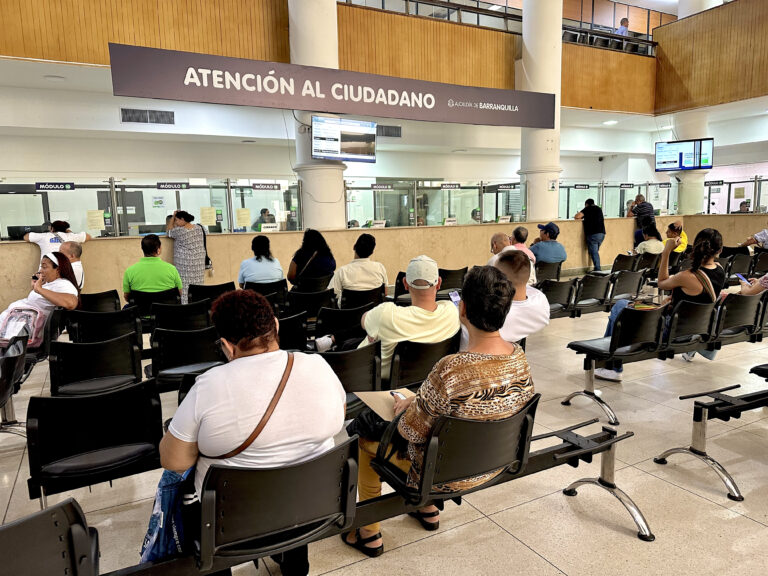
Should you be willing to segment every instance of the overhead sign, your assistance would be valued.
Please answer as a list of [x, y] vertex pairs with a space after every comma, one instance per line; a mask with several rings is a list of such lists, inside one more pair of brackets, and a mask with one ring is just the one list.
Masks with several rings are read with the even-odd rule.
[[189, 189], [189, 183], [185, 182], [158, 182], [155, 187], [160, 190], [174, 190]]
[[35, 189], [38, 191], [48, 191], [71, 190], [75, 190], [75, 183], [67, 183], [45, 182], [35, 182]]
[[705, 185], [706, 187], [717, 186], [723, 186], [725, 181], [721, 180], [714, 180], [712, 181], [705, 181]]
[[252, 186], [253, 190], [268, 191], [281, 191], [281, 184], [265, 183], [253, 183]]
[[394, 188], [392, 184], [383, 184], [375, 183], [370, 186], [371, 190], [385, 191], [389, 190], [393, 190]]
[[667, 182], [665, 183], [659, 183], [658, 186], [660, 188], [671, 188], [671, 183]]
[[621, 183], [620, 185], [620, 189], [630, 189], [634, 188], [635, 185], [632, 183]]
[[461, 187], [459, 183], [442, 183], [440, 187], [442, 191], [443, 190], [457, 190]]
[[501, 184], [496, 188], [499, 190], [510, 190], [517, 189], [518, 185], [519, 184]]
[[167, 50], [109, 43], [113, 95], [122, 96], [300, 110], [425, 121], [482, 125], [554, 128], [555, 99], [553, 94], [463, 86], [324, 68]]
[[587, 184], [576, 184], [575, 186], [574, 184], [574, 189], [588, 189], [591, 187]]

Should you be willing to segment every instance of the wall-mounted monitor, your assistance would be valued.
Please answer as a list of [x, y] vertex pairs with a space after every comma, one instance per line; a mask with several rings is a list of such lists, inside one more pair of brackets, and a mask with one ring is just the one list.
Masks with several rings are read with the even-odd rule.
[[331, 117], [312, 116], [312, 158], [319, 159], [364, 162], [376, 162], [376, 132], [377, 124], [373, 122]]
[[668, 142], [657, 142], [655, 146], [655, 168], [656, 172], [707, 169], [711, 169], [713, 165], [714, 140], [712, 138]]

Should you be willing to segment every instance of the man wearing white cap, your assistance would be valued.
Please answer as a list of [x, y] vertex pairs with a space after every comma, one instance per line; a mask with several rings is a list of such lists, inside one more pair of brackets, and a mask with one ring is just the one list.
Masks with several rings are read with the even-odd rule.
[[397, 344], [402, 341], [410, 341], [422, 343], [436, 343], [454, 336], [460, 327], [458, 309], [451, 301], [437, 301], [436, 297], [441, 284], [437, 263], [427, 256], [421, 255], [411, 260], [406, 270], [406, 276], [403, 280], [404, 287], [411, 294], [411, 305], [406, 307], [396, 306], [393, 302], [382, 303], [362, 316], [362, 325], [368, 336], [359, 347], [381, 340], [382, 362], [382, 378], [389, 379], [392, 354]]

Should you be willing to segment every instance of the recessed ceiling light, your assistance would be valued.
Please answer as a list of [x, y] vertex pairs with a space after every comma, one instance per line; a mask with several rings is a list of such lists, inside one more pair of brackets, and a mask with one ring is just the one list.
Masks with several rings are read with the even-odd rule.
[[612, 126], [618, 124], [618, 121], [616, 120], [607, 120], [609, 121], [605, 121], [601, 124], [608, 126]]
[[43, 78], [48, 81], [51, 82], [64, 82], [66, 79], [66, 77], [58, 75], [44, 75]]
[[667, 125], [660, 127], [659, 130], [669, 130], [673, 129], [673, 125]]

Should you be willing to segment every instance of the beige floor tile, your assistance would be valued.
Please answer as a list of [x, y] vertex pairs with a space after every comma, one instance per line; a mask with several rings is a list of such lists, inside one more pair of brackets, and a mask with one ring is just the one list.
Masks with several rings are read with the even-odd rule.
[[516, 537], [570, 576], [591, 576], [599, 574], [634, 575], [710, 575], [737, 574], [741, 576], [763, 576], [768, 570], [768, 556], [762, 553], [768, 544], [768, 528], [639, 470], [629, 467], [617, 474], [617, 483], [640, 506], [657, 540], [651, 543], [640, 541], [636, 536], [636, 528], [629, 515], [617, 501], [599, 488], [583, 486], [576, 497], [554, 494], [497, 514], [491, 517]]
[[148, 526], [149, 519], [152, 509], [153, 499], [146, 499], [141, 501], [122, 506], [112, 507], [85, 513], [88, 525], [98, 530], [101, 555], [100, 560], [100, 573], [104, 573], [114, 570], [138, 564], [140, 558], [139, 554], [142, 542]]
[[744, 426], [743, 429], [744, 430], [762, 437], [768, 440], [768, 416], [767, 416], [757, 421]]
[[[537, 575], [554, 575], [562, 573], [545, 560], [531, 551], [488, 519], [481, 519], [463, 526], [390, 551], [375, 559], [367, 559], [329, 573], [335, 575], [411, 574], [443, 576], [460, 575], [516, 574]], [[310, 554], [311, 573], [316, 574], [313, 558]]]

